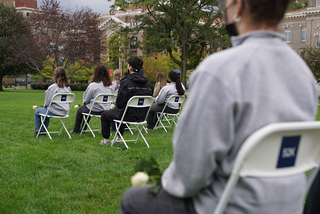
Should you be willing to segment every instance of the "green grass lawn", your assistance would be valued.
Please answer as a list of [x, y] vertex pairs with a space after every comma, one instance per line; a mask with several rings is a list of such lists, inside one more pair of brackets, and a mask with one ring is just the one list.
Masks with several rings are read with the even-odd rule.
[[[46, 137], [34, 138], [34, 111], [31, 106], [44, 104], [44, 91], [26, 90], [7, 90], [0, 93], [0, 213], [117, 213], [122, 195], [131, 185], [130, 178], [134, 173], [134, 167], [137, 161], [142, 158], [148, 159], [152, 156], [156, 158], [162, 168], [166, 168], [172, 159], [172, 139], [173, 128], [167, 134], [161, 129], [154, 131], [150, 131], [145, 136], [150, 146], [149, 150], [141, 138], [136, 144], [129, 142], [129, 150], [118, 150], [117, 145], [113, 147], [98, 145], [102, 138], [99, 133], [95, 139], [89, 132], [82, 135], [72, 135], [71, 141], [65, 132], [60, 135], [52, 134], [53, 141]], [[76, 109], [72, 108], [69, 118], [66, 123], [67, 129], [72, 130], [75, 117]], [[49, 130], [57, 130], [61, 127], [58, 120], [51, 120]], [[75, 92], [76, 98], [74, 105], [82, 103], [82, 92]], [[100, 121], [94, 117], [89, 124], [93, 127], [100, 127]], [[125, 137], [130, 137], [129, 132], [125, 132]], [[319, 112], [316, 120], [320, 120]]]
[[[152, 156], [156, 158], [162, 168], [167, 168], [172, 158], [172, 139], [173, 128], [167, 134], [161, 129], [154, 131], [150, 131], [145, 136], [150, 146], [149, 150], [141, 138], [136, 144], [128, 142], [129, 150], [118, 150], [117, 145], [113, 147], [99, 145], [102, 135], [97, 133], [96, 139], [89, 132], [82, 135], [72, 135], [71, 141], [63, 130], [60, 136], [52, 134], [53, 140], [42, 136], [36, 139], [34, 135], [34, 112], [32, 105], [42, 106], [44, 102], [44, 91], [26, 90], [8, 90], [0, 93], [0, 213], [118, 213], [121, 197], [125, 190], [131, 186], [130, 178], [134, 173], [134, 167], [137, 161], [142, 158], [148, 159]], [[72, 108], [69, 118], [66, 123], [67, 130], [72, 130], [75, 117], [76, 109]], [[58, 130], [61, 126], [58, 120], [52, 118], [50, 122], [49, 131]], [[100, 127], [100, 120], [94, 117], [90, 123], [91, 127]], [[77, 98], [73, 105], [82, 103], [82, 92], [75, 92]], [[130, 133], [125, 131], [125, 137], [130, 137]]]

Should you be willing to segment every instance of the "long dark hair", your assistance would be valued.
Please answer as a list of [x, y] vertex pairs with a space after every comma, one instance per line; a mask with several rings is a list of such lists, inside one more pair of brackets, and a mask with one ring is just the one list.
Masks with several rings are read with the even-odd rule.
[[64, 68], [62, 67], [58, 67], [54, 70], [53, 77], [53, 81], [59, 86], [57, 87], [63, 88], [65, 85], [66, 87], [70, 86], [70, 84]]
[[109, 76], [109, 73], [106, 67], [102, 65], [97, 66], [94, 70], [94, 76], [92, 80], [92, 82], [94, 82], [98, 83], [102, 81], [104, 86], [110, 86], [112, 83]]
[[184, 95], [185, 91], [184, 91], [179, 77], [177, 73], [173, 71], [172, 71], [170, 72], [169, 72], [168, 76], [172, 81], [176, 82], [176, 88], [179, 95]]

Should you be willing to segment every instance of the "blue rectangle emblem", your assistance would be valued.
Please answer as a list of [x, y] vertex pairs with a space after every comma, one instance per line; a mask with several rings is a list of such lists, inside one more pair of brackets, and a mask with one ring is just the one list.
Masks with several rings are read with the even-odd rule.
[[282, 143], [279, 155], [278, 161], [277, 168], [280, 168], [291, 167], [295, 165], [295, 163], [298, 151], [300, 140], [301, 136], [293, 136], [291, 137], [283, 137]]
[[138, 105], [144, 105], [144, 98], [139, 98], [138, 103]]
[[179, 102], [179, 97], [176, 97], [175, 100], [175, 102]]
[[61, 101], [66, 101], [67, 99], [67, 95], [62, 95], [61, 97]]
[[104, 96], [103, 98], [103, 102], [107, 102], [108, 100], [108, 96]]

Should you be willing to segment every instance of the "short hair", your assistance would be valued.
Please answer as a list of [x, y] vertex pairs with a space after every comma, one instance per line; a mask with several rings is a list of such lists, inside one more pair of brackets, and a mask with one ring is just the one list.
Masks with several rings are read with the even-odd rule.
[[244, 5], [242, 7], [247, 8], [250, 14], [252, 20], [254, 20], [254, 23], [261, 24], [259, 23], [264, 23], [270, 26], [276, 26], [279, 24], [283, 17], [286, 11], [288, 6], [292, 1], [293, 0], [242, 0]]
[[130, 57], [127, 61], [130, 66], [132, 67], [134, 72], [139, 72], [140, 70], [143, 66], [143, 60], [137, 57]]

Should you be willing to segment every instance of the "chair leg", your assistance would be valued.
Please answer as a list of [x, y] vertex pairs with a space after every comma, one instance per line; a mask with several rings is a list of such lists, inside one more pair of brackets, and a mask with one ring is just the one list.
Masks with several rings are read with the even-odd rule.
[[[141, 134], [141, 137], [142, 137], [148, 148], [150, 148], [149, 144], [147, 142], [141, 131], [142, 131], [142, 127], [143, 127], [143, 125], [141, 125], [142, 126], [140, 129], [137, 130], [139, 131], [138, 137], [137, 137], [136, 142]], [[137, 128], [138, 128], [138, 127]]]
[[47, 128], [44, 124], [45, 119], [44, 116], [40, 116], [41, 121], [41, 125], [39, 129], [37, 137], [41, 131], [42, 127], [43, 126], [50, 139], [52, 140], [52, 138]]
[[112, 141], [111, 140], [111, 145], [112, 147], [117, 135], [119, 135], [125, 145], [128, 150], [129, 148], [123, 137], [120, 132], [120, 128], [121, 124], [119, 124], [116, 122], [115, 121], [116, 128], [116, 132], [114, 137]]
[[67, 118], [66, 117], [63, 123], [62, 120], [59, 118], [58, 118], [61, 123], [62, 123], [62, 127], [59, 134], [59, 136], [61, 132], [63, 128], [64, 128], [70, 139], [71, 139], [71, 137], [69, 133], [69, 132], [65, 126], [65, 123]]
[[80, 136], [84, 131], [84, 127], [87, 126], [92, 134], [93, 136], [94, 138], [95, 136], [95, 135], [93, 131], [89, 125], [87, 121], [87, 119], [89, 116], [88, 114], [87, 118], [84, 114], [83, 116], [84, 124], [81, 130]]

